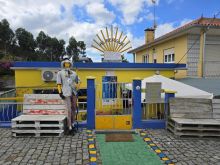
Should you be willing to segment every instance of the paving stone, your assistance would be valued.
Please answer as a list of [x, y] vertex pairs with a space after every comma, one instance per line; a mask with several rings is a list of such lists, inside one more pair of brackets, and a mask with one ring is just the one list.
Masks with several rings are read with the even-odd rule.
[[44, 161], [38, 161], [37, 160], [36, 165], [44, 165]]
[[220, 158], [220, 154], [219, 153], [218, 153], [220, 145], [220, 141], [215, 139], [202, 139], [190, 138], [186, 139], [176, 138], [170, 133], [165, 130], [156, 130], [148, 129], [150, 130], [146, 130], [147, 134], [152, 138], [152, 141], [162, 148], [163, 148], [164, 153], [177, 165], [194, 164], [219, 164], [220, 165], [220, 160], [214, 159], [217, 158], [219, 154], [219, 158]]
[[80, 159], [81, 160], [76, 160], [76, 165], [82, 165], [82, 160]]
[[11, 129], [0, 128], [0, 164], [5, 165], [10, 164], [16, 164], [25, 165], [29, 164], [44, 165], [55, 164], [53, 165], [63, 164], [61, 165], [69, 164], [73, 164], [75, 165], [81, 163], [82, 165], [85, 160], [85, 163], [89, 163], [87, 140], [87, 134], [85, 130], [81, 130], [74, 136], [66, 136], [58, 138], [48, 137], [50, 138], [39, 138], [29, 137], [13, 138], [11, 135]]

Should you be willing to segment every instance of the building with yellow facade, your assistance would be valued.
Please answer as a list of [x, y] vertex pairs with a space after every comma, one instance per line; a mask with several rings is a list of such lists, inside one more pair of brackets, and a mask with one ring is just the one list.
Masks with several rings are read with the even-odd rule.
[[128, 52], [129, 53], [133, 53], [135, 63], [183, 63], [187, 64], [187, 70], [175, 72], [175, 78], [194, 77], [220, 77], [220, 19], [216, 18], [206, 18], [202, 17], [190, 22], [185, 25], [178, 28], [160, 37], [155, 39], [154, 35], [155, 33], [155, 29], [149, 28], [145, 30], [145, 43], [142, 45]]

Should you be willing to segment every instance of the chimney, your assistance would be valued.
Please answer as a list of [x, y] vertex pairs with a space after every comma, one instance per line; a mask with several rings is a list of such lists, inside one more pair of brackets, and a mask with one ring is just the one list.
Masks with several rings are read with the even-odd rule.
[[144, 30], [145, 32], [145, 44], [147, 44], [153, 41], [154, 41], [155, 33], [155, 29], [153, 28], [148, 28]]

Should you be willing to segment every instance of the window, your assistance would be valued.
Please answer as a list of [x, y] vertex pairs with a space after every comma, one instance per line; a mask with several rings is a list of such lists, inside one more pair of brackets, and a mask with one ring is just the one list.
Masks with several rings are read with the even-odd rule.
[[143, 58], [143, 63], [149, 63], [149, 55], [144, 55]]
[[174, 49], [172, 48], [170, 49], [168, 49], [164, 50], [164, 63], [174, 63], [175, 61], [175, 56]]

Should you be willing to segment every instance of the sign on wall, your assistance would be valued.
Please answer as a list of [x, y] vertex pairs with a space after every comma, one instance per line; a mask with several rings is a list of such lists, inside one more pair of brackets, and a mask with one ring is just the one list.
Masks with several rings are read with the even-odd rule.
[[147, 82], [146, 85], [146, 92], [145, 90], [146, 96], [146, 103], [160, 103], [161, 101], [161, 83], [159, 82]]

